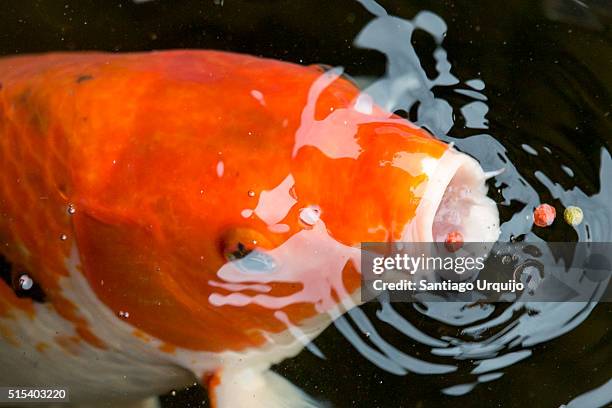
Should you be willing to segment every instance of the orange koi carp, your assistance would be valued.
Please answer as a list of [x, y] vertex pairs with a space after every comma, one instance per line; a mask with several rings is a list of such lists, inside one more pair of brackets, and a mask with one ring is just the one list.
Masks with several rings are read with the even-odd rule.
[[495, 241], [500, 231], [496, 204], [486, 196], [485, 174], [476, 161], [405, 120], [382, 110], [339, 73], [256, 57], [212, 51], [167, 51], [129, 54], [79, 53], [13, 57], [0, 60], [0, 295], [0, 384], [10, 386], [67, 385], [72, 403], [114, 399], [114, 406], [151, 397], [199, 380], [206, 386], [215, 407], [313, 407], [318, 403], [267, 368], [295, 355], [338, 315], [356, 304], [360, 282], [360, 242], [443, 241], [449, 232], [459, 232], [466, 241]]

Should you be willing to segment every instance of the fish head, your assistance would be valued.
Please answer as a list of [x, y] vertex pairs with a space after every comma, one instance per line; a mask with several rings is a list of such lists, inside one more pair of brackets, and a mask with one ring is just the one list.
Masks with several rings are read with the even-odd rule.
[[[173, 99], [172, 112], [148, 112], [146, 120], [131, 125], [130, 131], [145, 138], [121, 138], [121, 149], [98, 151], [97, 167], [79, 173], [75, 203], [74, 225], [83, 273], [100, 299], [118, 315], [133, 326], [173, 346], [215, 352], [256, 347], [269, 341], [269, 336], [335, 310], [338, 305], [356, 293], [360, 285], [359, 246], [363, 242], [420, 241], [442, 240], [448, 231], [461, 230], [466, 241], [495, 240], [499, 231], [495, 204], [486, 197], [485, 174], [474, 159], [433, 138], [429, 133], [372, 105], [365, 110], [353, 102], [359, 93], [343, 79], [328, 86], [317, 96], [315, 107], [296, 111], [286, 99], [266, 96], [266, 106], [277, 113], [266, 118], [241, 109], [263, 99], [236, 101], [238, 120], [221, 118], [223, 112], [193, 113], [191, 98], [196, 98], [197, 89]], [[255, 96], [274, 94], [264, 90]]]

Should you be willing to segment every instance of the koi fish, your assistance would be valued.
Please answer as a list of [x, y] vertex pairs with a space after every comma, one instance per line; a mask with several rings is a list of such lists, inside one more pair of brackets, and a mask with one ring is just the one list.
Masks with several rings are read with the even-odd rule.
[[0, 305], [0, 384], [7, 386], [68, 386], [72, 404], [111, 400], [113, 405], [156, 406], [154, 397], [198, 380], [207, 387], [214, 407], [316, 407], [317, 402], [268, 367], [296, 354], [337, 316], [355, 305], [360, 284], [359, 248], [360, 242], [439, 241], [450, 231], [459, 231], [466, 241], [495, 241], [500, 231], [496, 204], [486, 196], [486, 175], [477, 162], [407, 121], [382, 110], [338, 72], [238, 54], [208, 51], [168, 51], [132, 54], [70, 53], [12, 57], [0, 60]]

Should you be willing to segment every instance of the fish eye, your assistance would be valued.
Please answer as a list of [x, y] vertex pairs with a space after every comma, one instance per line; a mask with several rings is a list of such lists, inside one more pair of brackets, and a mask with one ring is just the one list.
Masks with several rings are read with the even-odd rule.
[[221, 251], [226, 260], [233, 263], [237, 268], [246, 273], [253, 273], [270, 272], [276, 269], [277, 264], [274, 258], [265, 252], [263, 249], [272, 249], [271, 243], [263, 234], [256, 230], [249, 228], [231, 228], [222, 236], [221, 243]]
[[231, 228], [222, 235], [220, 249], [222, 254], [227, 261], [234, 261], [242, 259], [246, 257], [250, 254], [257, 248], [270, 248], [270, 242], [262, 233], [250, 228]]
[[228, 253], [227, 253], [226, 257], [231, 261], [241, 259], [245, 257], [250, 254], [253, 250], [248, 248], [245, 244], [241, 242], [237, 242], [236, 245], [236, 249]]

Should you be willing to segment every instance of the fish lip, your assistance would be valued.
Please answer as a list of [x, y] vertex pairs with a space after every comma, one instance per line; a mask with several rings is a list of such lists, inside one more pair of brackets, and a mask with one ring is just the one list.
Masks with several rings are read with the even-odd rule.
[[462, 226], [466, 231], [464, 237], [466, 242], [495, 242], [498, 238], [500, 233], [499, 226], [499, 216], [497, 205], [487, 195], [486, 175], [477, 160], [466, 154], [449, 147], [438, 160], [435, 168], [427, 181], [427, 185], [416, 210], [414, 218], [404, 229], [402, 236], [402, 242], [434, 242], [433, 229], [436, 214], [441, 205], [445, 193], [455, 176], [460, 175], [463, 179], [467, 178], [472, 188], [468, 205], [481, 212], [483, 222]]

